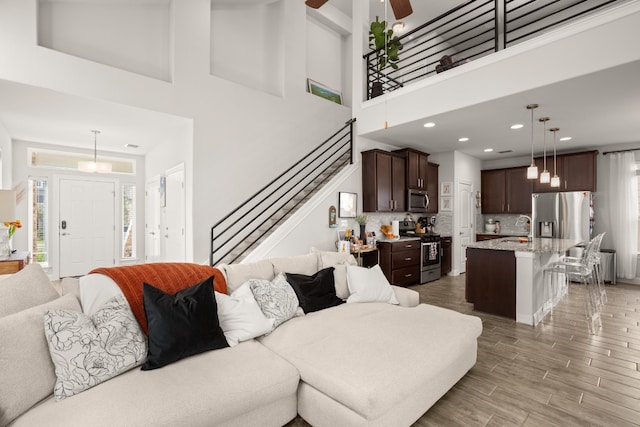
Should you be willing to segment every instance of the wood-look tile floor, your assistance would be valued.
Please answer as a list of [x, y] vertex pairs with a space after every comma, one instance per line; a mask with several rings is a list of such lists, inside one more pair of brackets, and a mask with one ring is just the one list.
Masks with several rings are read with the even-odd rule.
[[[464, 275], [456, 277], [446, 277], [432, 283], [411, 287], [420, 293], [421, 302], [448, 308], [459, 312], [479, 316], [483, 322], [483, 332], [478, 341], [478, 356], [476, 365], [446, 394], [416, 422], [414, 426], [640, 426], [640, 286], [620, 284], [606, 286], [608, 301], [602, 312], [602, 328], [594, 335], [588, 335], [583, 303], [584, 286], [576, 284], [570, 285], [569, 293], [537, 327], [519, 324], [511, 320], [474, 311], [464, 298]], [[287, 427], [309, 426], [298, 416]]]

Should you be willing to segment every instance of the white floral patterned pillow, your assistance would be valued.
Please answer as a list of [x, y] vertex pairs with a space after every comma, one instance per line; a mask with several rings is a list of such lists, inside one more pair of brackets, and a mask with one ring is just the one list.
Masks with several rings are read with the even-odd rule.
[[256, 301], [266, 317], [274, 319], [274, 329], [286, 321], [295, 316], [297, 310], [299, 306], [299, 301], [293, 289], [288, 283], [284, 274], [280, 272], [272, 281], [260, 279], [251, 279], [248, 281], [250, 288], [254, 295]]
[[51, 357], [55, 367], [56, 381], [54, 389], [54, 396], [57, 401], [81, 392], [143, 363], [147, 354], [147, 345], [146, 338], [122, 295], [110, 299], [93, 315], [89, 317], [82, 313], [68, 310], [48, 310], [44, 316], [44, 327]]

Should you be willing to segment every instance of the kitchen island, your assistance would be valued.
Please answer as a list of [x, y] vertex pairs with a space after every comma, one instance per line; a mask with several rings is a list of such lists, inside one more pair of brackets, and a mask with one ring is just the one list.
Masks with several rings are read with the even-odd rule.
[[584, 242], [580, 240], [544, 238], [535, 238], [530, 241], [521, 242], [518, 237], [508, 237], [499, 239], [489, 240], [468, 244], [466, 251], [467, 258], [466, 273], [466, 296], [467, 302], [473, 303], [476, 310], [514, 319], [518, 322], [533, 325], [539, 323], [564, 294], [567, 290], [560, 288], [555, 294], [545, 287], [543, 276], [544, 269], [554, 263], [571, 248]]

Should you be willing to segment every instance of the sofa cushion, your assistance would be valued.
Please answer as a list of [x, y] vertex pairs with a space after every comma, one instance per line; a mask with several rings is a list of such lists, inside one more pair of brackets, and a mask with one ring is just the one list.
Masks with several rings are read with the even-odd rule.
[[197, 284], [178, 292], [173, 295], [169, 295], [149, 284], [144, 283], [144, 306], [149, 328], [148, 357], [141, 370], [150, 370], [162, 367], [186, 357], [207, 351], [229, 346], [220, 327], [213, 287], [213, 275]]
[[57, 309], [49, 309], [44, 314], [44, 329], [57, 378], [54, 390], [54, 396], [57, 401], [81, 392], [141, 364], [147, 355], [147, 347], [146, 338], [123, 296], [119, 295], [112, 298], [91, 317], [78, 311]]
[[272, 258], [270, 260], [273, 265], [274, 270], [274, 274], [285, 273], [291, 273], [307, 275], [312, 275], [318, 271], [318, 258], [315, 254], [311, 253], [309, 254], [296, 256]]
[[[482, 330], [482, 324], [479, 318], [458, 313], [454, 311], [424, 304], [411, 308], [400, 307], [383, 303], [345, 304], [292, 319], [259, 341], [295, 365], [299, 371], [303, 382], [345, 406], [368, 420], [376, 419], [420, 389], [442, 381], [450, 387], [461, 377], [455, 377], [460, 371], [450, 365], [458, 359], [459, 353], [475, 347], [476, 341]], [[472, 366], [464, 366], [463, 373]], [[411, 364], [402, 362], [411, 359]], [[449, 377], [448, 372], [456, 372]]]
[[25, 309], [39, 305], [55, 299], [60, 296], [52, 285], [50, 280], [39, 264], [34, 263], [25, 266], [23, 269], [16, 273], [3, 279], [0, 288], [0, 318], [12, 314], [19, 312]]
[[[290, 364], [254, 340], [250, 340], [234, 347], [199, 354], [179, 361], [160, 369], [149, 371], [134, 369], [68, 399], [56, 401], [52, 398], [44, 401], [17, 419], [12, 427], [46, 426], [51, 427], [87, 426], [95, 427], [130, 426], [242, 426], [253, 425], [282, 426], [296, 416], [296, 394], [299, 378], [297, 370]], [[250, 415], [255, 412], [262, 415], [261, 408], [271, 409], [269, 418], [258, 420]]]
[[342, 299], [346, 300], [350, 294], [349, 292], [347, 280], [347, 265], [357, 265], [357, 262], [353, 255], [340, 252], [320, 251], [312, 247], [311, 251], [317, 255], [319, 264], [318, 269], [334, 267], [334, 282], [337, 296]]
[[43, 317], [45, 312], [50, 309], [57, 309], [80, 310], [80, 304], [74, 295], [67, 295], [48, 302], [2, 318], [0, 320], [0, 423], [3, 427], [15, 418], [52, 393], [56, 379], [43, 328]]
[[248, 283], [257, 303], [266, 317], [274, 319], [274, 323], [273, 327], [276, 328], [283, 323], [295, 316], [297, 310], [299, 306], [299, 302], [293, 289], [286, 280], [284, 274], [280, 273], [272, 281], [266, 280], [250, 279]]
[[384, 302], [397, 305], [399, 303], [391, 286], [378, 264], [370, 268], [366, 268], [357, 266], [347, 266], [347, 278], [350, 294], [347, 300], [348, 303], [379, 302]]
[[260, 308], [247, 282], [230, 295], [215, 292], [220, 324], [228, 344], [233, 347], [239, 343], [265, 334], [269, 332], [273, 329], [274, 319], [266, 317]]
[[333, 267], [329, 267], [319, 271], [311, 276], [302, 274], [298, 274], [286, 273], [287, 281], [291, 286], [295, 292], [301, 307], [305, 313], [309, 313], [338, 305], [345, 302], [336, 296], [334, 281]]
[[275, 276], [273, 268], [273, 265], [270, 260], [264, 260], [246, 264], [229, 264], [221, 265], [219, 268], [223, 270], [226, 276], [227, 284], [227, 293], [230, 294], [250, 279], [273, 280]]

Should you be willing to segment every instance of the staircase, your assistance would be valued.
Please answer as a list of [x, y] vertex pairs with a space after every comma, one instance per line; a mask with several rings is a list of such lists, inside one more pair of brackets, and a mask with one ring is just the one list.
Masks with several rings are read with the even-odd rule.
[[[353, 163], [353, 118], [330, 137], [232, 211], [215, 224], [211, 230], [211, 244], [210, 265], [214, 266], [223, 263], [239, 263], [279, 227], [283, 224], [318, 191], [346, 166]], [[249, 228], [254, 224], [258, 224], [253, 229]]]

